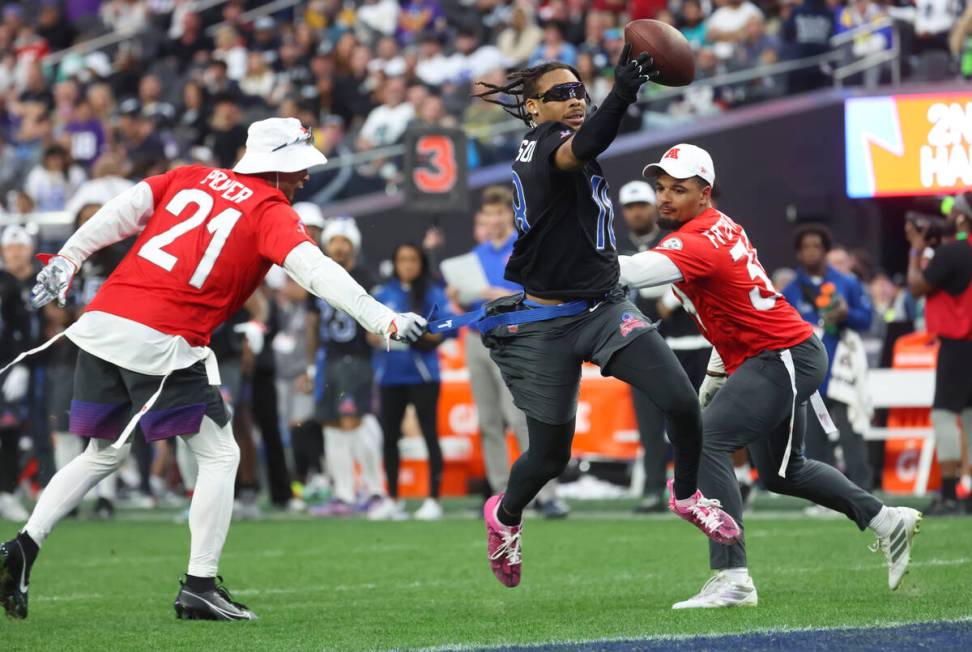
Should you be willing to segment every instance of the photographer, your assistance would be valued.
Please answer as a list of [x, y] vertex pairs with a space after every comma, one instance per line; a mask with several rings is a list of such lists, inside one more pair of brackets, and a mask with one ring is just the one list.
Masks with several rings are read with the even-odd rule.
[[[972, 366], [972, 250], [968, 239], [972, 218], [971, 193], [957, 195], [950, 204], [944, 236], [938, 232], [941, 228], [934, 222], [908, 218], [905, 234], [911, 246], [907, 275], [908, 289], [917, 297], [926, 296], [925, 316], [927, 332], [939, 336], [940, 346], [937, 362], [935, 394], [931, 416], [942, 475], [941, 495], [925, 513], [929, 515], [952, 515], [961, 513], [962, 509], [957, 500], [956, 491], [961, 462], [960, 418], [967, 437], [972, 436], [972, 377], [968, 371]], [[946, 235], [954, 230], [954, 238]]]

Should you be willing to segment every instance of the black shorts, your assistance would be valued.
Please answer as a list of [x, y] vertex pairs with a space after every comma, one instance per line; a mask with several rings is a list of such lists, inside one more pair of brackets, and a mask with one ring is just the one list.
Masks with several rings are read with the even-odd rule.
[[323, 371], [324, 377], [323, 395], [317, 405], [317, 417], [323, 423], [335, 422], [344, 417], [356, 418], [372, 413], [373, 381], [374, 373], [371, 359], [358, 356], [327, 357]]
[[[590, 309], [577, 315], [524, 324], [497, 327], [482, 335], [482, 340], [500, 369], [517, 407], [530, 417], [549, 424], [563, 424], [575, 418], [582, 362], [593, 362], [603, 369], [614, 354], [639, 336], [655, 330], [654, 326], [618, 287], [599, 302], [592, 301]], [[486, 313], [532, 309], [523, 303], [522, 294], [489, 302]]]
[[933, 407], [956, 413], [972, 408], [972, 340], [960, 340], [940, 338], [940, 347], [937, 360], [936, 373], [936, 381]]
[[[127, 370], [81, 350], [78, 356], [74, 379], [74, 397], [71, 402], [69, 430], [72, 434], [110, 440], [116, 440], [131, 418], [159, 388], [163, 376], [147, 375]], [[140, 430], [146, 441], [154, 441], [182, 435], [198, 434], [203, 416], [209, 416], [220, 428], [228, 423], [229, 415], [217, 386], [209, 384], [204, 363], [200, 361], [188, 368], [175, 371], [167, 378], [162, 392], [151, 409], [141, 417], [136, 433]]]

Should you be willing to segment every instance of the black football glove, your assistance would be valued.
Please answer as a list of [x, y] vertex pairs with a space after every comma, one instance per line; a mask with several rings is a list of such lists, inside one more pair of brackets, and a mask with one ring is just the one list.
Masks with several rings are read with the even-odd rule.
[[656, 68], [653, 58], [647, 53], [643, 52], [635, 59], [630, 59], [631, 44], [626, 43], [619, 58], [615, 71], [614, 91], [621, 99], [630, 103], [636, 100], [640, 87], [648, 80], [657, 78], [661, 72]]

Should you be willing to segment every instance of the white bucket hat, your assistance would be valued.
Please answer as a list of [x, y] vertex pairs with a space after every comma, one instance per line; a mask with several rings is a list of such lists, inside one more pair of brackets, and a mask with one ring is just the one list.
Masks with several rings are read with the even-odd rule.
[[710, 155], [703, 149], [694, 145], [684, 143], [673, 146], [664, 154], [659, 162], [647, 165], [643, 171], [643, 176], [650, 178], [665, 173], [677, 179], [686, 179], [698, 176], [705, 180], [710, 186], [714, 186], [715, 176], [714, 164]]
[[329, 221], [322, 233], [321, 238], [321, 244], [326, 246], [333, 237], [341, 236], [350, 241], [355, 252], [360, 251], [361, 241], [361, 234], [353, 217], [337, 217]]
[[271, 118], [252, 123], [248, 129], [245, 153], [233, 168], [234, 173], [251, 174], [270, 172], [296, 172], [326, 164], [327, 158], [314, 146], [311, 130], [302, 126], [297, 118]]

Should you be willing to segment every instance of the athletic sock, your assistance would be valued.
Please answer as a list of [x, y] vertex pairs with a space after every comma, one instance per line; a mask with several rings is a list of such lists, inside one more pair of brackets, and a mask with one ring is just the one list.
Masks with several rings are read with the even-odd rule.
[[522, 514], [512, 514], [505, 508], [501, 502], [496, 512], [497, 520], [504, 525], [510, 527], [514, 527], [520, 525], [522, 520]]
[[752, 484], [751, 467], [749, 463], [734, 467], [736, 479], [739, 484], [748, 486]]
[[943, 500], [950, 500], [955, 501], [957, 498], [956, 493], [956, 489], [958, 478], [953, 477], [951, 478], [947, 478], [943, 477], [941, 480], [941, 495]]
[[199, 577], [187, 574], [186, 587], [193, 591], [200, 592], [215, 590], [216, 586], [214, 577]]
[[868, 527], [879, 537], [889, 537], [892, 532], [895, 521], [893, 517], [893, 512], [886, 506], [882, 506], [881, 510], [869, 522]]
[[16, 540], [20, 545], [24, 553], [28, 567], [32, 566], [36, 559], [39, 553], [39, 545], [24, 530], [17, 534]]
[[738, 583], [744, 583], [749, 577], [747, 567], [728, 568], [724, 570], [725, 575], [732, 581]]

